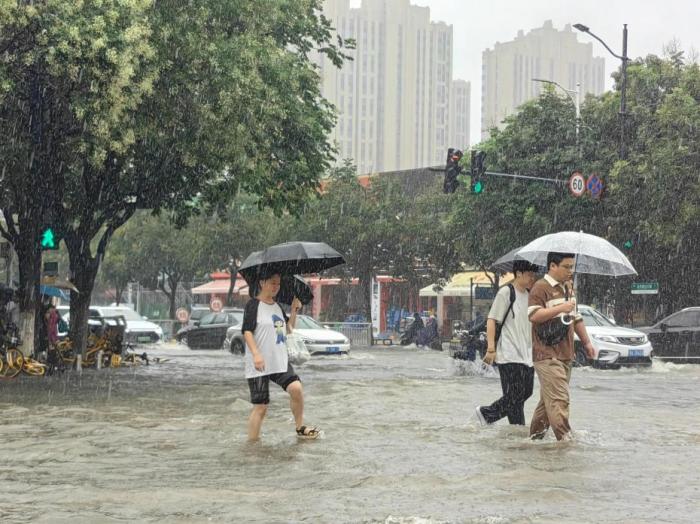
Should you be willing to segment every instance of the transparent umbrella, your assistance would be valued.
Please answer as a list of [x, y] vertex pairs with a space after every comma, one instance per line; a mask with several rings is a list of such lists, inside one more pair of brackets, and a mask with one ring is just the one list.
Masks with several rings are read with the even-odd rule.
[[580, 273], [611, 276], [615, 277], [638, 274], [627, 258], [619, 249], [603, 238], [582, 232], [565, 231], [542, 236], [519, 249], [514, 256], [522, 258], [540, 266], [546, 267], [548, 253], [553, 252], [569, 253], [575, 255], [575, 272]]

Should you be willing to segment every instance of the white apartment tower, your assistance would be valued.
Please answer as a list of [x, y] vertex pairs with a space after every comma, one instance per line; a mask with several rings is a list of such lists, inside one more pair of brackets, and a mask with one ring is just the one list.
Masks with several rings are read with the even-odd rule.
[[450, 96], [450, 147], [454, 147], [462, 150], [466, 152], [470, 145], [470, 105], [471, 87], [469, 82], [462, 80], [456, 80], [452, 82], [452, 90]]
[[339, 159], [352, 158], [361, 173], [389, 171], [439, 165], [444, 164], [448, 147], [467, 147], [469, 143], [469, 84], [462, 81], [454, 84], [452, 78], [452, 25], [431, 22], [429, 8], [410, 5], [409, 0], [364, 0], [360, 8], [350, 8], [348, 0], [326, 0], [323, 11], [343, 38], [354, 38], [357, 48], [350, 53], [354, 59], [345, 63], [340, 70], [322, 56], [317, 56], [322, 76], [322, 94], [338, 108], [338, 123], [331, 137], [339, 151]]
[[555, 81], [567, 90], [576, 90], [576, 84], [580, 83], [581, 101], [587, 93], [599, 95], [604, 91], [605, 59], [593, 56], [593, 43], [580, 43], [570, 25], [566, 25], [562, 32], [554, 28], [551, 21], [546, 21], [541, 28], [534, 29], [525, 35], [521, 29], [515, 39], [509, 42], [495, 44], [494, 48], [485, 50], [482, 56], [482, 102], [481, 133], [482, 139], [487, 138], [489, 129], [501, 126], [504, 118], [514, 113], [521, 104], [538, 96], [544, 87], [542, 83], [532, 81], [533, 78]]

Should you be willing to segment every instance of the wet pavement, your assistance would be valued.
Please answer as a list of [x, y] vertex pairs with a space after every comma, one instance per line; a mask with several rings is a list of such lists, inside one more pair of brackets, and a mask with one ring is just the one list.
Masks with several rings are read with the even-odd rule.
[[[475, 422], [474, 406], [496, 400], [501, 388], [496, 374], [453, 362], [446, 353], [408, 348], [354, 349], [348, 357], [316, 357], [297, 369], [305, 385], [307, 421], [324, 429], [321, 440], [297, 441], [285, 393], [275, 387], [260, 443], [246, 443], [246, 421], [250, 408], [241, 357], [221, 351], [191, 351], [181, 345], [147, 348], [149, 355], [170, 359], [158, 365], [64, 374], [44, 379], [28, 378], [0, 383], [2, 466], [0, 474], [0, 522], [373, 522], [396, 523], [451, 522], [483, 523], [598, 522], [698, 522], [700, 518], [700, 366], [655, 363], [651, 369], [608, 371], [575, 368], [572, 380], [572, 422], [576, 440], [558, 444], [551, 434], [542, 442], [529, 441], [526, 429], [501, 423], [483, 429]], [[525, 410], [528, 421], [540, 392], [537, 387]]]

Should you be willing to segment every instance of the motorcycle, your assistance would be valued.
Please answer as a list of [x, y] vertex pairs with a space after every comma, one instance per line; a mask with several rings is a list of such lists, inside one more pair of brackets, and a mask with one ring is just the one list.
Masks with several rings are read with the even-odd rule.
[[442, 350], [442, 346], [437, 328], [437, 324], [434, 318], [429, 318], [425, 326], [420, 325], [423, 323], [414, 322], [410, 324], [406, 330], [401, 336], [400, 341], [401, 345], [407, 345], [414, 343], [419, 346], [426, 346], [434, 350]]
[[457, 343], [453, 341], [450, 345], [450, 356], [456, 360], [475, 361], [477, 358], [482, 359], [486, 353], [487, 345], [486, 331], [463, 329], [457, 329], [454, 334], [457, 338]]
[[404, 346], [415, 342], [418, 332], [422, 327], [422, 323], [418, 323], [413, 321], [408, 327], [401, 335], [400, 340], [400, 344]]

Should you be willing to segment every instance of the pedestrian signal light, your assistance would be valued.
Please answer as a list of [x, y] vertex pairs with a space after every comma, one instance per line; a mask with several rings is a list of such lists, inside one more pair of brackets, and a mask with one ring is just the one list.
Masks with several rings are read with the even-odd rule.
[[48, 227], [43, 230], [40, 237], [40, 245], [42, 250], [58, 250], [58, 240], [52, 228]]
[[482, 180], [486, 171], [485, 161], [486, 153], [482, 151], [471, 150], [471, 192], [474, 194], [481, 194], [484, 189], [484, 184]]

